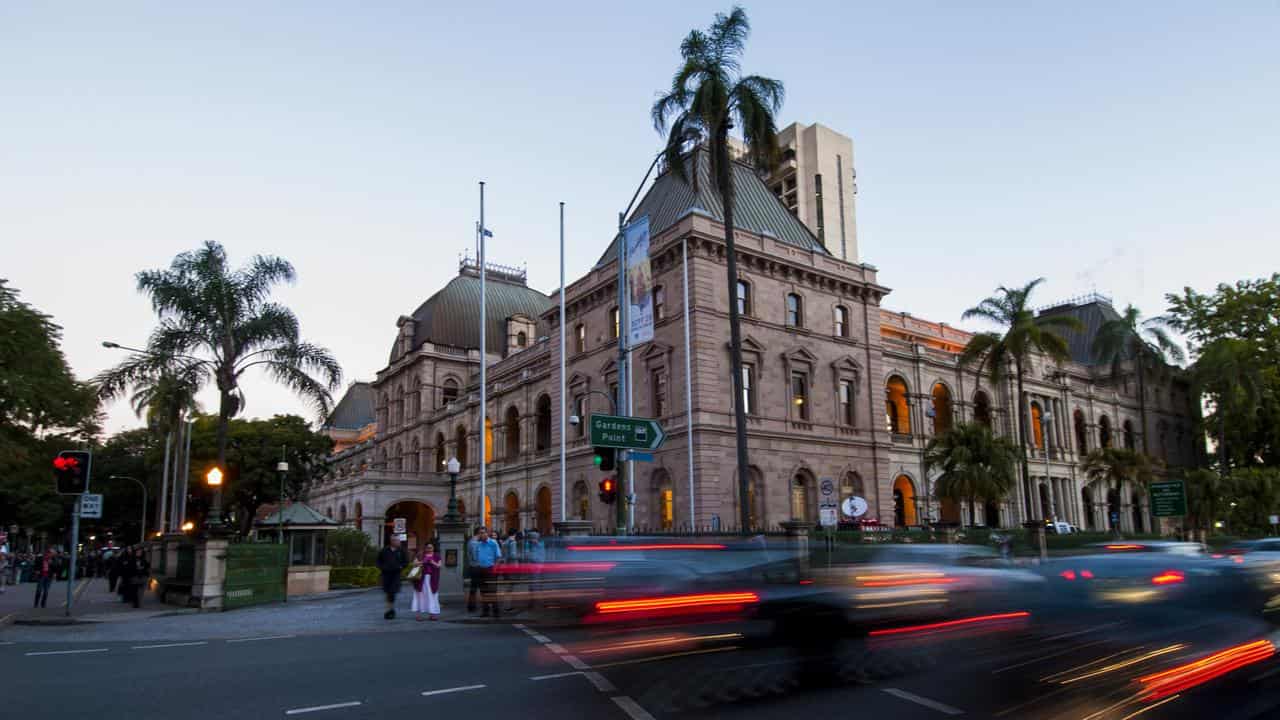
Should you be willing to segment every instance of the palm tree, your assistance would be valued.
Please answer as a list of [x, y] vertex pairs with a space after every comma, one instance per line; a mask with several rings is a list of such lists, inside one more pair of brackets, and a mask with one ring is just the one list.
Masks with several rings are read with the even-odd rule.
[[935, 484], [935, 492], [939, 497], [967, 502], [970, 510], [970, 525], [976, 525], [976, 500], [995, 501], [1005, 496], [1016, 484], [1016, 470], [1017, 450], [1007, 438], [996, 435], [982, 423], [959, 423], [930, 441], [925, 450], [924, 457], [926, 472], [941, 470]]
[[733, 383], [741, 527], [745, 529], [750, 525], [750, 509], [746, 501], [750, 485], [743, 390], [740, 318], [736, 301], [737, 263], [734, 236], [734, 183], [729, 148], [729, 132], [737, 123], [747, 147], [747, 156], [757, 168], [767, 170], [775, 165], [778, 154], [775, 117], [784, 99], [783, 83], [760, 75], [741, 75], [740, 62], [751, 26], [742, 7], [734, 7], [728, 15], [718, 13], [708, 31], [692, 30], [681, 44], [681, 63], [672, 80], [670, 89], [653, 104], [651, 116], [658, 133], [669, 132], [665, 158], [669, 170], [688, 181], [684, 157], [688, 146], [704, 143], [709, 147], [715, 185], [723, 204], [729, 301], [731, 369]]
[[[1120, 500], [1123, 483], [1127, 481], [1144, 488], [1149, 484], [1154, 474], [1153, 462], [1147, 455], [1125, 448], [1098, 448], [1088, 453], [1084, 459], [1083, 470], [1090, 483], [1101, 483], [1105, 486], [1109, 483], [1116, 498]], [[1112, 527], [1118, 534], [1118, 523]]]
[[1132, 361], [1136, 367], [1139, 390], [1140, 422], [1142, 429], [1142, 445], [1144, 453], [1149, 454], [1145, 385], [1146, 367], [1150, 365], [1160, 367], [1168, 364], [1170, 360], [1180, 363], [1186, 359], [1183, 351], [1169, 336], [1166, 330], [1168, 323], [1161, 318], [1143, 320], [1140, 311], [1132, 305], [1128, 305], [1120, 317], [1103, 323], [1095, 333], [1093, 348], [1095, 359], [1111, 365], [1111, 375], [1113, 379], [1120, 375], [1125, 361]]
[[988, 370], [993, 385], [1003, 384], [1009, 364], [1013, 365], [1017, 386], [1017, 414], [1021, 441], [1021, 464], [1028, 520], [1034, 516], [1033, 496], [1030, 481], [1026, 444], [1028, 436], [1024, 381], [1026, 366], [1033, 352], [1040, 352], [1059, 364], [1069, 359], [1067, 343], [1056, 329], [1079, 329], [1080, 323], [1075, 318], [1063, 315], [1037, 316], [1029, 303], [1031, 294], [1045, 279], [1038, 278], [1019, 288], [998, 287], [996, 293], [963, 313], [962, 319], [982, 318], [1003, 327], [1003, 334], [989, 331], [974, 335], [961, 353], [960, 364], [967, 365], [978, 362], [978, 373]]
[[96, 380], [102, 392], [118, 395], [130, 386], [142, 390], [138, 399], [148, 403], [161, 395], [145, 387], [168, 371], [181, 388], [201, 388], [213, 380], [219, 392], [217, 435], [217, 464], [225, 467], [228, 423], [245, 404], [239, 381], [247, 370], [257, 367], [310, 402], [323, 417], [333, 404], [330, 392], [341, 384], [341, 369], [327, 349], [299, 340], [299, 323], [291, 309], [269, 301], [273, 285], [295, 279], [295, 269], [281, 257], [255, 256], [244, 268], [230, 268], [224, 247], [210, 240], [195, 251], [178, 254], [168, 269], [138, 272], [138, 290], [148, 295], [161, 321], [148, 340], [146, 352], [134, 354], [118, 366], [102, 373]]

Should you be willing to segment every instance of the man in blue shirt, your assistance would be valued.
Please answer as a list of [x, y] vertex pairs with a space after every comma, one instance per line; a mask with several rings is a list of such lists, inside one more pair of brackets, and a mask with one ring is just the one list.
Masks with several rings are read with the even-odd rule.
[[478, 584], [481, 596], [482, 617], [488, 617], [491, 613], [496, 619], [499, 615], [499, 608], [493, 592], [492, 581], [495, 566], [501, 556], [501, 550], [496, 540], [490, 538], [486, 529], [481, 528], [470, 548], [473, 588]]

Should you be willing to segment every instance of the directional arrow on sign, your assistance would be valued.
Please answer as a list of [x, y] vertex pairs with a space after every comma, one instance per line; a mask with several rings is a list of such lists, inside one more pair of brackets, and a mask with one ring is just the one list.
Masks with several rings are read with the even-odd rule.
[[665, 433], [657, 421], [653, 419], [624, 416], [604, 415], [592, 414], [590, 418], [591, 442], [592, 446], [620, 448], [647, 451], [655, 450], [665, 441]]

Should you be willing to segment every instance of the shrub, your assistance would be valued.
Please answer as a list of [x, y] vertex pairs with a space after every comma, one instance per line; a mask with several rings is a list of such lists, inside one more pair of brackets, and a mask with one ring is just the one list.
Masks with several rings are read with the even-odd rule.
[[330, 587], [346, 586], [351, 587], [373, 587], [380, 584], [380, 573], [376, 567], [365, 567], [361, 566], [349, 567], [332, 567], [330, 571]]
[[367, 534], [353, 528], [344, 528], [328, 533], [326, 537], [328, 561], [331, 566], [340, 567], [360, 567], [376, 562], [377, 551], [370, 543]]

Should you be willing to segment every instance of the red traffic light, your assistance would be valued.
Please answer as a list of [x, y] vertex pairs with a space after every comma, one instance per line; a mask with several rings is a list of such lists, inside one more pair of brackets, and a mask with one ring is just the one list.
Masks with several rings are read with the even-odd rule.
[[79, 461], [74, 457], [68, 457], [58, 456], [53, 461], [54, 468], [60, 471], [67, 471], [76, 469], [79, 465]]
[[62, 451], [53, 460], [53, 473], [58, 493], [77, 495], [87, 492], [91, 463], [91, 456], [89, 452], [83, 451]]

